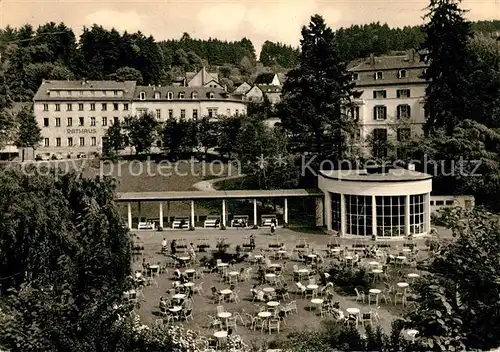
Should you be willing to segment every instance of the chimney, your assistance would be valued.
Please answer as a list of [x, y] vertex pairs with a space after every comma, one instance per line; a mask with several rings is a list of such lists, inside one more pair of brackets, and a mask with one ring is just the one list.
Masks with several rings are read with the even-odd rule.
[[371, 65], [375, 65], [375, 58], [373, 53], [371, 53], [370, 56], [370, 63]]

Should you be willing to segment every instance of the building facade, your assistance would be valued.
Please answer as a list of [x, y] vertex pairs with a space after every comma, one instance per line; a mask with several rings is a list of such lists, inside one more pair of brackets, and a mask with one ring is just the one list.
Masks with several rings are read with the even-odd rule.
[[123, 121], [126, 116], [135, 115], [145, 112], [152, 112], [161, 123], [171, 118], [197, 119], [203, 117], [227, 116], [246, 113], [246, 102], [230, 95], [225, 89], [218, 87], [189, 87], [169, 86], [165, 87], [137, 86], [135, 81], [118, 82], [114, 81], [43, 81], [34, 98], [34, 110], [43, 140], [36, 153], [51, 156], [74, 157], [82, 153], [87, 154], [102, 151], [103, 138], [108, 128], [116, 121]]
[[338, 233], [342, 236], [366, 236], [395, 237], [414, 235], [424, 235], [430, 232], [431, 222], [430, 194], [432, 190], [432, 176], [427, 174], [402, 169], [395, 169], [370, 171], [370, 170], [321, 171], [317, 184], [324, 194], [325, 219], [327, 230]]
[[353, 64], [349, 70], [358, 90], [362, 93], [360, 98], [355, 100], [356, 107], [353, 113], [359, 120], [361, 129], [358, 137], [365, 143], [370, 136], [382, 140], [392, 138], [401, 141], [412, 134], [420, 134], [425, 120], [424, 102], [427, 83], [422, 77], [427, 65], [421, 61], [418, 55], [412, 50], [405, 55], [397, 56], [372, 57], [359, 63]]

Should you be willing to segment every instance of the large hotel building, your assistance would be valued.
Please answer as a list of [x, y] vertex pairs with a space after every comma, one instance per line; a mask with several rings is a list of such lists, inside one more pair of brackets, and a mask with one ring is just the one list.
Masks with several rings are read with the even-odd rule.
[[40, 127], [43, 140], [36, 153], [52, 156], [60, 154], [64, 157], [101, 151], [104, 136], [108, 127], [115, 121], [122, 121], [127, 116], [149, 111], [154, 114], [160, 123], [173, 118], [197, 119], [203, 117], [228, 116], [246, 113], [246, 101], [232, 96], [207, 72], [203, 69], [186, 86], [138, 86], [135, 81], [44, 81], [34, 96], [34, 112]]

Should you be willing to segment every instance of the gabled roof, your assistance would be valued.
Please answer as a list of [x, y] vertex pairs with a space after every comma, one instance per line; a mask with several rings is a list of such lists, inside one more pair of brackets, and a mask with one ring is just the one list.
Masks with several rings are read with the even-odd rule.
[[114, 101], [131, 100], [133, 97], [136, 85], [136, 81], [114, 81], [110, 80], [104, 81], [89, 81], [75, 80], [71, 81], [65, 80], [44, 80], [40, 86], [34, 97], [34, 101], [49, 100], [58, 100], [62, 101], [67, 100], [96, 100], [96, 97], [78, 96], [58, 97], [50, 96], [49, 91], [91, 91], [114, 90], [123, 91], [123, 95], [119, 96], [97, 97], [98, 100], [107, 101], [105, 100]]
[[[137, 86], [134, 95], [134, 99], [140, 100], [140, 93], [143, 92], [147, 95], [144, 100], [152, 100], [156, 101], [161, 100], [168, 100], [167, 97], [168, 92], [173, 92], [173, 100], [178, 100], [181, 92], [185, 94], [185, 98], [181, 100], [187, 100], [191, 99], [192, 93], [195, 92], [197, 97], [193, 100], [203, 100], [224, 99], [226, 100], [231, 98], [228, 92], [223, 89], [219, 88], [201, 87], [190, 87], [168, 86], [164, 86], [160, 87], [156, 86]], [[156, 92], [160, 93], [160, 99], [155, 99], [154, 96]], [[211, 92], [215, 94], [213, 99], [209, 99], [209, 95]]]
[[270, 85], [272, 82], [275, 76], [275, 74], [273, 73], [262, 73], [257, 76], [254, 82], [254, 84], [265, 85]]
[[218, 77], [218, 73], [216, 72], [209, 72], [203, 67], [200, 71], [196, 72], [190, 72], [186, 73], [187, 84], [190, 85], [193, 80], [198, 77], [200, 78], [201, 84], [199, 85], [203, 86], [210, 81], [215, 80], [213, 81], [219, 82]]
[[408, 55], [392, 56], [386, 56], [369, 58], [356, 63], [349, 68], [349, 71], [359, 72], [364, 71], [391, 70], [397, 69], [420, 68], [424, 68], [428, 66], [426, 63], [420, 61], [417, 53], [412, 60]]

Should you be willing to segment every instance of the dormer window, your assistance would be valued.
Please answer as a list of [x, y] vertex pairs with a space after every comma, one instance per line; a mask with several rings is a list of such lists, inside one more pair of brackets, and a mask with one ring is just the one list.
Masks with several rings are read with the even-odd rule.
[[383, 72], [381, 71], [377, 71], [374, 76], [375, 79], [378, 80], [382, 80], [383, 78]]
[[179, 92], [179, 96], [178, 94], [179, 99], [184, 99], [185, 97], [185, 93], [183, 92]]
[[168, 100], [172, 100], [173, 98], [173, 92], [168, 92], [167, 94], [167, 98]]
[[193, 91], [191, 94], [191, 99], [197, 99], [198, 97], [198, 96], [197, 92]]
[[154, 95], [154, 99], [160, 99], [160, 92], [155, 92]]
[[139, 95], [140, 100], [145, 100], [146, 98], [146, 93], [143, 91], [141, 91]]
[[215, 95], [213, 92], [210, 92], [209, 95], [209, 99], [214, 99]]
[[399, 70], [398, 74], [398, 78], [407, 78], [407, 70]]
[[355, 81], [359, 80], [359, 73], [356, 72], [352, 74], [352, 80]]

